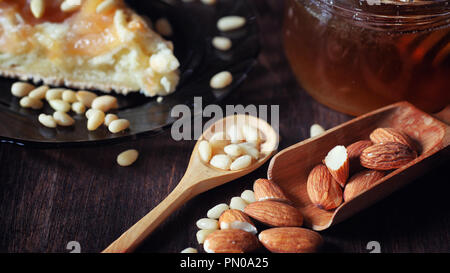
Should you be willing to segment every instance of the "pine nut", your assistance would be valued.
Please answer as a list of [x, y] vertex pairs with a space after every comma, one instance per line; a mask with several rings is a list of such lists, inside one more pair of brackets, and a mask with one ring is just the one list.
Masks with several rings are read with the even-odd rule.
[[242, 192], [241, 197], [245, 202], [249, 204], [254, 202], [256, 201], [254, 193], [252, 190], [246, 190]]
[[124, 167], [132, 165], [137, 159], [139, 155], [139, 153], [138, 151], [134, 149], [129, 149], [131, 150], [127, 150], [121, 153], [117, 156], [117, 162], [119, 165]]
[[203, 244], [205, 240], [208, 235], [215, 231], [215, 230], [202, 229], [200, 230], [196, 233], [196, 237], [199, 244]]
[[108, 127], [109, 131], [112, 133], [118, 133], [125, 130], [129, 128], [130, 124], [130, 123], [128, 120], [124, 119], [119, 119], [112, 121]]
[[88, 117], [87, 127], [89, 131], [93, 131], [95, 130], [104, 123], [105, 114], [101, 110], [93, 109], [92, 110], [88, 116], [88, 114], [89, 111], [85, 113]]
[[57, 124], [53, 117], [51, 115], [47, 115], [42, 113], [42, 114], [39, 115], [38, 119], [40, 123], [46, 127], [51, 128], [56, 128], [57, 126]]
[[241, 127], [233, 124], [234, 125], [229, 126], [227, 130], [227, 133], [231, 141], [231, 143], [237, 143], [245, 140], [243, 135]]
[[219, 169], [226, 170], [228, 170], [230, 166], [231, 162], [231, 158], [227, 155], [221, 154], [217, 154], [219, 155], [215, 155], [211, 158], [210, 163], [213, 166]]
[[221, 31], [229, 31], [237, 29], [242, 27], [246, 24], [246, 20], [244, 17], [236, 16], [227, 16], [219, 19], [217, 23], [217, 28]]
[[230, 166], [230, 170], [233, 171], [244, 169], [250, 166], [252, 161], [252, 157], [249, 155], [244, 155], [240, 157], [239, 157], [232, 162]]
[[35, 18], [41, 18], [43, 15], [45, 11], [45, 1], [43, 0], [31, 0], [30, 5], [30, 7], [31, 11]]
[[95, 111], [99, 111], [101, 110], [89, 109], [88, 109], [85, 114], [85, 115], [88, 120]]
[[198, 149], [201, 160], [208, 163], [212, 155], [212, 150], [211, 146], [209, 142], [205, 140], [204, 140], [199, 143]]
[[102, 13], [110, 11], [115, 5], [115, 0], [103, 0], [96, 8], [96, 13]]
[[107, 126], [109, 126], [110, 125], [112, 121], [117, 120], [119, 119], [117, 115], [113, 114], [109, 113], [111, 114], [107, 114], [105, 118], [104, 124]]
[[157, 20], [155, 24], [155, 28], [158, 33], [164, 36], [169, 37], [173, 35], [173, 32], [172, 27], [169, 21], [165, 18], [161, 18]]
[[81, 4], [81, 0], [65, 0], [60, 6], [61, 11], [66, 12], [72, 12], [80, 8]]
[[240, 197], [233, 197], [230, 202], [229, 208], [230, 207], [231, 209], [235, 209], [239, 210], [244, 211], [244, 208], [248, 205], [245, 201], [245, 200]]
[[71, 109], [71, 105], [69, 103], [59, 99], [54, 99], [56, 100], [50, 100], [49, 103], [52, 108], [56, 111], [67, 112]]
[[220, 215], [225, 211], [229, 209], [229, 207], [227, 204], [223, 203], [222, 203], [215, 206], [209, 210], [208, 209], [207, 216], [208, 218], [213, 219], [219, 219]]
[[233, 78], [231, 73], [227, 71], [223, 71], [223, 72], [218, 73], [211, 78], [210, 83], [210, 87], [216, 89], [220, 89], [224, 88], [228, 86], [232, 83]]
[[65, 90], [62, 94], [62, 100], [67, 102], [69, 103], [73, 103], [77, 101], [76, 92], [75, 92], [71, 90]]
[[258, 149], [257, 149], [255, 144], [246, 142], [242, 143], [237, 144], [244, 150], [246, 154], [250, 155], [253, 159], [258, 160], [260, 155], [260, 153]]
[[104, 95], [102, 96], [96, 97], [92, 102], [91, 108], [100, 110], [104, 112], [108, 112], [109, 110], [118, 108], [118, 105], [117, 98], [114, 97], [109, 95]]
[[76, 93], [77, 100], [87, 107], [89, 107], [90, 108], [94, 99], [98, 97], [97, 96], [95, 93], [87, 91], [81, 90]]
[[86, 107], [80, 102], [74, 102], [71, 107], [73, 112], [78, 113], [76, 114], [81, 114], [85, 113], [86, 109]]
[[257, 144], [259, 141], [259, 133], [257, 129], [252, 126], [248, 125], [244, 125], [242, 128], [242, 131], [246, 142], [253, 143]]
[[33, 98], [41, 100], [45, 98], [46, 94], [46, 93], [49, 89], [49, 87], [47, 86], [41, 86], [31, 91], [28, 96]]
[[220, 50], [225, 51], [229, 50], [232, 46], [232, 42], [229, 38], [223, 37], [214, 37], [212, 41], [212, 45], [217, 49]]
[[58, 111], [57, 111], [53, 113], [53, 117], [57, 124], [61, 126], [72, 126], [75, 122], [75, 121], [71, 116], [64, 112]]
[[12, 85], [11, 90], [11, 94], [17, 97], [23, 97], [27, 96], [30, 92], [36, 88], [34, 85], [28, 83], [22, 82], [16, 82]]
[[228, 155], [233, 158], [233, 157], [237, 157], [241, 155], [242, 155], [243, 152], [240, 146], [236, 144], [231, 144], [224, 147], [224, 152]]
[[198, 250], [194, 248], [190, 247], [186, 248], [179, 253], [198, 253]]
[[199, 229], [210, 229], [212, 230], [217, 229], [219, 228], [218, 221], [213, 219], [207, 218], [202, 218], [197, 221], [196, 224]]
[[65, 90], [66, 89], [57, 88], [53, 88], [55, 89], [49, 89], [46, 93], [45, 97], [47, 101], [55, 100], [58, 99], [62, 99], [62, 95]]
[[42, 109], [44, 104], [43, 103], [42, 101], [37, 99], [26, 96], [19, 101], [20, 106], [24, 108], [31, 108], [35, 110]]
[[318, 124], [313, 124], [310, 129], [310, 137], [312, 138], [321, 134], [325, 132], [325, 129], [321, 126]]

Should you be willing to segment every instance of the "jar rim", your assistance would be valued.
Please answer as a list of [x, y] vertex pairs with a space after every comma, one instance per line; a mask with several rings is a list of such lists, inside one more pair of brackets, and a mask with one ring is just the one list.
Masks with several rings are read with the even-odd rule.
[[[320, 8], [326, 10], [335, 16], [340, 16], [351, 20], [357, 23], [363, 24], [367, 27], [400, 31], [409, 31], [407, 30], [417, 31], [423, 28], [425, 29], [450, 26], [450, 1], [441, 0], [425, 1], [408, 0], [411, 2], [405, 2], [397, 0], [308, 0], [316, 3]], [[372, 4], [376, 2], [381, 4]]]

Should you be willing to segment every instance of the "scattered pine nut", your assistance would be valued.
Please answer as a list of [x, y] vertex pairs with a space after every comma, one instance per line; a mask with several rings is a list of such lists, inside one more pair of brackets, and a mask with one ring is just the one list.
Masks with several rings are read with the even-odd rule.
[[56, 100], [50, 100], [49, 103], [52, 108], [56, 111], [66, 112], [70, 111], [71, 107], [71, 106], [69, 103], [59, 99], [54, 99]]
[[57, 125], [64, 126], [72, 126], [75, 122], [75, 121], [71, 116], [64, 112], [58, 111], [57, 111], [53, 113], [53, 119], [56, 121]]
[[35, 18], [41, 18], [43, 15], [45, 11], [45, 1], [43, 0], [31, 0], [30, 5], [30, 9], [32, 13]]
[[[91, 111], [88, 118], [87, 127], [89, 131], [93, 131], [95, 130], [104, 123], [105, 114], [101, 110], [93, 109], [92, 113]], [[86, 114], [88, 117], [87, 113]]]
[[245, 202], [249, 204], [254, 202], [256, 201], [254, 193], [252, 190], [246, 190], [242, 192], [241, 197]]
[[57, 126], [57, 124], [53, 117], [51, 115], [47, 115], [42, 113], [42, 114], [39, 115], [38, 119], [40, 123], [46, 127], [51, 128], [56, 128]]
[[131, 150], [127, 150], [121, 153], [117, 156], [117, 162], [120, 166], [124, 167], [132, 165], [137, 159], [139, 155], [139, 153], [138, 151], [134, 149], [129, 149]]
[[105, 117], [104, 123], [107, 127], [108, 126], [110, 125], [112, 121], [117, 120], [119, 119], [117, 115], [109, 113], [109, 115], [108, 113]]
[[196, 226], [200, 229], [210, 229], [214, 230], [215, 229], [219, 229], [219, 225], [217, 220], [208, 218], [201, 218], [203, 219], [199, 219], [196, 223]]
[[232, 75], [230, 72], [226, 71], [222, 71], [213, 76], [210, 81], [210, 87], [216, 89], [220, 89], [224, 88], [228, 86], [232, 83], [233, 79]]
[[230, 207], [231, 209], [235, 209], [239, 210], [244, 211], [244, 208], [248, 205], [245, 201], [245, 200], [240, 197], [233, 197], [230, 202], [229, 208]]
[[237, 29], [242, 27], [246, 24], [246, 20], [244, 17], [236, 16], [227, 16], [220, 18], [217, 23], [217, 28], [221, 31], [229, 31]]
[[23, 97], [27, 96], [30, 92], [36, 88], [34, 85], [28, 83], [22, 82], [16, 82], [12, 85], [11, 90], [11, 94], [17, 97]]
[[125, 130], [129, 128], [130, 124], [130, 123], [128, 120], [124, 119], [116, 119], [118, 120], [114, 120], [109, 124], [108, 128], [111, 133], [118, 133]]
[[88, 91], [81, 90], [76, 93], [77, 100], [87, 107], [89, 107], [90, 108], [94, 99], [98, 97], [97, 96], [95, 93]]
[[215, 206], [209, 210], [208, 209], [207, 216], [208, 218], [213, 219], [219, 219], [220, 215], [225, 211], [229, 209], [229, 207], [227, 204], [223, 203], [222, 203]]
[[203, 243], [208, 235], [215, 231], [216, 230], [212, 230], [203, 229], [199, 230], [196, 234], [196, 237], [199, 244], [203, 244]]
[[324, 128], [321, 125], [317, 124], [313, 124], [310, 129], [310, 137], [312, 138], [321, 134], [325, 132]]
[[212, 45], [217, 49], [220, 50], [225, 51], [229, 50], [232, 46], [232, 42], [229, 38], [223, 37], [214, 37], [212, 41]]
[[33, 98], [41, 100], [45, 98], [46, 94], [46, 93], [49, 89], [49, 87], [44, 85], [45, 86], [41, 86], [37, 88], [36, 88], [29, 93], [28, 96]]
[[77, 102], [76, 92], [75, 92], [71, 90], [65, 90], [62, 94], [62, 100], [68, 102], [68, 103], [72, 103]]
[[24, 108], [31, 108], [35, 110], [42, 109], [44, 104], [43, 103], [41, 100], [34, 98], [28, 97], [30, 96], [24, 96], [19, 102], [20, 106]]
[[190, 247], [186, 248], [179, 253], [198, 253], [198, 250], [194, 248]]
[[53, 89], [49, 89], [46, 93], [45, 97], [47, 101], [55, 100], [58, 99], [62, 99], [62, 95], [65, 90], [66, 89], [59, 88], [55, 88]]
[[97, 97], [93, 100], [91, 105], [92, 109], [96, 109], [100, 110], [104, 112], [108, 112], [109, 110], [118, 108], [118, 105], [117, 98], [109, 95], [105, 95]]
[[80, 102], [74, 102], [71, 107], [73, 112], [75, 112], [77, 114], [81, 114], [85, 113], [86, 109], [86, 107]]

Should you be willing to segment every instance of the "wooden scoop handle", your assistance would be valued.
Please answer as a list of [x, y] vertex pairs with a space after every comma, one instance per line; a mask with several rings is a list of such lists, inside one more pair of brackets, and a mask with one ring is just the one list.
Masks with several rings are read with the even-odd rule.
[[187, 201], [192, 198], [192, 190], [183, 186], [184, 183], [180, 182], [176, 188], [158, 205], [140, 220], [130, 228], [106, 248], [102, 253], [124, 253], [133, 252], [145, 239], [149, 235], [170, 215]]

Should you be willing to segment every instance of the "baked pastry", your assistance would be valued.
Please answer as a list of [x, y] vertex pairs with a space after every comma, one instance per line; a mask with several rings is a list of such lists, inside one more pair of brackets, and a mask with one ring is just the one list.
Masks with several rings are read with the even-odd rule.
[[61, 85], [81, 89], [93, 89], [109, 92], [113, 90], [118, 93], [126, 94], [132, 91], [140, 91], [147, 96], [166, 95], [174, 91], [179, 80], [179, 62], [173, 53], [173, 45], [152, 30], [146, 20], [127, 7], [123, 0], [0, 0], [0, 75], [23, 80], [30, 80], [51, 85]]

